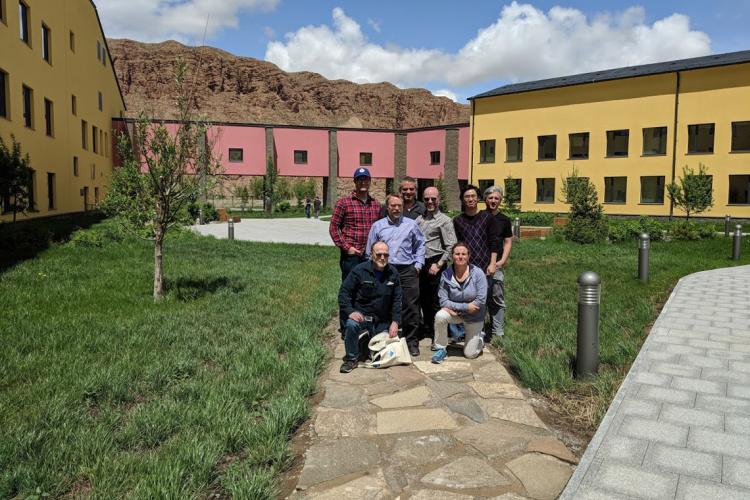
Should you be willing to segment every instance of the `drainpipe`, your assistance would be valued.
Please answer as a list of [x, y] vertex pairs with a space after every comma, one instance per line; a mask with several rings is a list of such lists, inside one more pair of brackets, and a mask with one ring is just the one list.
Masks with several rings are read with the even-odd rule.
[[469, 176], [468, 183], [471, 184], [473, 183], [473, 177], [474, 155], [474, 140], [475, 122], [474, 118], [475, 114], [475, 99], [471, 99], [471, 129], [470, 152], [470, 161]]
[[[672, 165], [671, 172], [671, 182], [675, 182], [676, 174], [676, 157], [678, 116], [679, 104], [680, 82], [681, 75], [679, 71], [676, 72], [675, 95], [673, 131]], [[673, 217], [674, 204], [670, 197], [669, 216], [669, 220], [672, 221]]]

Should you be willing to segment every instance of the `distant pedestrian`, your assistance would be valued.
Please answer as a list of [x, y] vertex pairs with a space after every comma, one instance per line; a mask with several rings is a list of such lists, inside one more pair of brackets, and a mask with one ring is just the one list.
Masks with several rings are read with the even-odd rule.
[[315, 197], [313, 201], [314, 215], [315, 219], [319, 219], [320, 210], [322, 203], [322, 202], [318, 195], [315, 195]]
[[309, 195], [306, 195], [305, 204], [305, 214], [307, 219], [311, 218], [311, 213], [312, 203]]

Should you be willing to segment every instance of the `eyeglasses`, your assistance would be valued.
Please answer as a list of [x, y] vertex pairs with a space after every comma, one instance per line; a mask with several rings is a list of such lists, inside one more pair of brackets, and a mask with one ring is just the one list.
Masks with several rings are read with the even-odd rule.
[[434, 201], [432, 202], [437, 201], [437, 199], [436, 197], [424, 197], [424, 201], [427, 202]]
[[389, 257], [389, 253], [385, 253], [381, 252], [380, 253], [376, 253], [374, 254], [376, 258], [387, 258]]

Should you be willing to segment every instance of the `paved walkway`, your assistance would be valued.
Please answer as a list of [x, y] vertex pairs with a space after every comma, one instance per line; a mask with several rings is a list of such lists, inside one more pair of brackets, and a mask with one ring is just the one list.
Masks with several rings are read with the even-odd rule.
[[378, 370], [361, 367], [348, 374], [339, 374], [339, 366], [344, 347], [340, 344], [322, 382], [326, 396], [313, 412], [310, 440], [295, 492], [289, 498], [339, 499], [373, 499], [408, 498], [425, 500], [487, 498], [517, 499], [522, 498], [553, 499], [559, 495], [572, 473], [576, 459], [563, 443], [556, 439], [539, 418], [505, 369], [488, 349], [476, 360], [466, 360], [455, 351], [443, 365], [430, 364], [429, 340], [422, 343], [422, 355], [411, 365]]
[[750, 265], [693, 274], [680, 280], [656, 322], [561, 498], [578, 500], [596, 498], [703, 499], [750, 499]]
[[[235, 239], [239, 240], [284, 243], [319, 245], [334, 246], [328, 232], [329, 222], [314, 219], [298, 218], [290, 218], [288, 219], [243, 219], [241, 223], [234, 224]], [[213, 223], [204, 225], [190, 226], [193, 230], [204, 235], [211, 235], [220, 239], [226, 239], [228, 235], [228, 223]]]

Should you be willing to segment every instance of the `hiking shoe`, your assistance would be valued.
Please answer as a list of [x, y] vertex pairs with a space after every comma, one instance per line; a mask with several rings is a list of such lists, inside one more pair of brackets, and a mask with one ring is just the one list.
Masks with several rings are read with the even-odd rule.
[[447, 357], [447, 349], [445, 348], [438, 348], [435, 353], [432, 357], [431, 359], [432, 363], [437, 364], [441, 364]]
[[484, 346], [484, 334], [480, 333], [472, 338], [470, 341], [468, 341], [464, 347], [464, 354], [467, 359], [473, 359], [478, 357], [482, 353]]
[[430, 349], [430, 350], [434, 352], [439, 350], [439, 346], [438, 348], [435, 343], [432, 343]]
[[420, 350], [417, 344], [409, 346], [409, 352], [411, 356], [415, 357], [419, 357], [420, 355]]
[[353, 370], [357, 368], [358, 364], [358, 360], [344, 360], [340, 368], [340, 373], [349, 373]]

